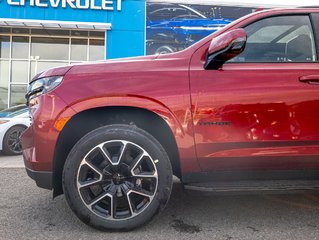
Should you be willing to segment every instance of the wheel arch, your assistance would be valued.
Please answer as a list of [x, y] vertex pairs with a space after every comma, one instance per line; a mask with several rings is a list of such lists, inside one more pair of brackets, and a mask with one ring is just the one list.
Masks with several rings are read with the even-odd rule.
[[28, 128], [28, 126], [24, 124], [20, 123], [16, 124], [15, 124], [11, 126], [10, 126], [6, 132], [10, 130], [11, 128], [16, 127], [21, 127]]
[[162, 112], [163, 115], [147, 109], [143, 108], [127, 106], [103, 106], [87, 109], [77, 113], [68, 121], [59, 135], [55, 149], [53, 163], [53, 181], [54, 197], [63, 193], [62, 186], [62, 173], [65, 161], [74, 144], [82, 137], [89, 132], [99, 127], [115, 123], [134, 125], [148, 132], [160, 142], [166, 151], [168, 155], [172, 165], [174, 175], [180, 178], [181, 174], [180, 159], [176, 140], [174, 134], [179, 127], [177, 123], [171, 123], [175, 121], [170, 118]]

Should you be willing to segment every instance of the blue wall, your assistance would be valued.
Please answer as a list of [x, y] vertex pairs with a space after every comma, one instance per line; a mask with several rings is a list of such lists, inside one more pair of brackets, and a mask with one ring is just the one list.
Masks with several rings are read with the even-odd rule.
[[[8, 4], [6, 0], [0, 0], [0, 18], [30, 19], [41, 20], [75, 21], [80, 22], [91, 22], [112, 23], [112, 29], [107, 31], [107, 58], [109, 59], [113, 58], [137, 56], [144, 55], [145, 37], [145, 0], [122, 0], [122, 11], [116, 11], [116, 4], [114, 4], [114, 11], [83, 9], [73, 9], [68, 6], [65, 9], [60, 6], [58, 8], [48, 7], [46, 8], [33, 6], [29, 6], [29, 0], [26, 0], [26, 6], [13, 6]], [[96, 6], [100, 6], [102, 0], [95, 0]], [[11, 0], [17, 2], [21, 0]], [[50, 2], [43, 0], [40, 2]]]

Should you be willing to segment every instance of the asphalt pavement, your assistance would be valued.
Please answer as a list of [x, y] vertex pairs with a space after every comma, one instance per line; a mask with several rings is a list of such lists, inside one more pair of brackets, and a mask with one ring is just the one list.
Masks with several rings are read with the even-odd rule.
[[90, 228], [77, 219], [68, 207], [63, 195], [52, 200], [52, 192], [38, 188], [32, 180], [27, 177], [21, 156], [15, 157], [6, 157], [0, 154], [0, 239], [69, 239], [74, 240], [83, 239], [119, 239], [123, 240], [160, 239], [202, 239], [213, 240], [272, 239], [270, 240], [293, 239], [311, 240], [319, 239], [319, 194], [267, 195], [241, 195], [215, 196], [202, 193], [183, 191], [181, 184], [175, 181], [171, 199], [166, 209], [148, 225], [134, 231], [122, 233], [114, 232], [103, 232]]
[[0, 153], [0, 169], [3, 168], [24, 168], [24, 166], [23, 159], [21, 155], [17, 156], [6, 156]]

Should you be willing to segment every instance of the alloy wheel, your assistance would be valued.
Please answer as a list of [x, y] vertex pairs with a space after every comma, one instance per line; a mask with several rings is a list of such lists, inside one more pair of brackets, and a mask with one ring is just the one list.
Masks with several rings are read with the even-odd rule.
[[155, 163], [159, 160], [154, 160], [147, 151], [137, 144], [128, 141], [120, 140], [113, 140], [102, 143], [96, 146], [88, 152], [81, 162], [77, 174], [77, 189], [82, 200], [86, 207], [95, 214], [106, 219], [115, 221], [129, 219], [141, 214], [149, 205], [153, 200], [157, 190], [158, 184], [158, 175]]
[[12, 131], [8, 137], [7, 144], [9, 148], [12, 152], [16, 154], [20, 154], [22, 151], [21, 139], [20, 138], [24, 129], [19, 129], [17, 128]]

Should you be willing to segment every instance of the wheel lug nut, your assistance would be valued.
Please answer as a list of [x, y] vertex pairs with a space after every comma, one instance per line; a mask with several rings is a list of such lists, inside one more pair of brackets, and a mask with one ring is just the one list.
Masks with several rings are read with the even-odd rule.
[[137, 179], [136, 181], [136, 185], [140, 186], [142, 183], [141, 179]]

